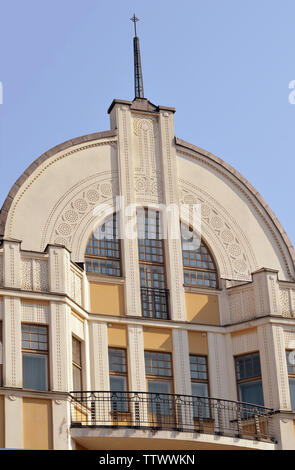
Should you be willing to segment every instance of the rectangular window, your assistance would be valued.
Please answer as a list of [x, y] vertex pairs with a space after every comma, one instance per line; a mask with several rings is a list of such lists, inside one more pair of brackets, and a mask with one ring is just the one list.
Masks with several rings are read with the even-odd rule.
[[209, 400], [205, 398], [209, 396], [208, 385], [208, 374], [207, 357], [205, 356], [191, 355], [189, 356], [190, 362], [191, 383], [192, 389], [192, 395], [199, 398], [193, 399], [194, 407], [194, 417], [198, 418], [202, 415], [203, 418], [210, 418], [210, 411]]
[[166, 284], [164, 250], [164, 246], [161, 225], [161, 215], [159, 211], [143, 208], [139, 208], [137, 212], [138, 244], [139, 260], [142, 312], [143, 317], [162, 319], [169, 319], [168, 296], [168, 292]]
[[125, 349], [113, 348], [109, 348], [109, 363], [110, 385], [112, 408], [113, 411], [124, 412], [128, 412], [128, 398], [126, 392], [128, 388], [127, 385], [127, 355]]
[[47, 326], [23, 324], [22, 327], [22, 358], [23, 380], [23, 388], [38, 390], [48, 390], [48, 330]]
[[246, 403], [255, 404], [263, 406], [264, 405], [262, 384], [261, 373], [260, 358], [259, 353], [253, 353], [240, 356], [235, 358], [235, 362], [237, 383], [238, 388], [239, 400]]
[[2, 340], [2, 322], [0, 322], [0, 386], [3, 386], [3, 351]]
[[149, 412], [155, 415], [166, 415], [170, 416], [174, 415], [174, 404], [173, 397], [170, 395], [173, 393], [172, 370], [172, 359], [170, 353], [145, 351], [145, 363], [149, 396]]
[[292, 352], [294, 351], [289, 350], [287, 351], [286, 352], [286, 358], [287, 362], [288, 376], [290, 393], [291, 405], [292, 411], [295, 411], [295, 353]]
[[82, 391], [82, 367], [81, 346], [81, 342], [77, 339], [74, 337], [72, 337], [72, 361], [73, 383], [73, 390], [76, 391]]

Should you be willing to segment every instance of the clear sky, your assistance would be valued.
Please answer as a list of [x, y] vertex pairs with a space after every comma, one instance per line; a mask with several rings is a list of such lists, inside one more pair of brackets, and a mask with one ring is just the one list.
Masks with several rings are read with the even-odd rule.
[[92, 132], [109, 129], [108, 107], [114, 98], [132, 100], [134, 96], [132, 43], [133, 25], [128, 19], [135, 13], [140, 19], [138, 25], [143, 67], [145, 95], [152, 103], [176, 107], [175, 124], [175, 135], [217, 155], [241, 172], [259, 191], [273, 210], [295, 245], [295, 219], [292, 208], [294, 203], [295, 147], [295, 105], [289, 102], [289, 82], [295, 79], [295, 0], [114, 0], [110, 1], [94, 0], [0, 0], [1, 9], [0, 46], [0, 80], [3, 85], [3, 102], [0, 106], [0, 206], [14, 182], [31, 162], [48, 149], [68, 139]]

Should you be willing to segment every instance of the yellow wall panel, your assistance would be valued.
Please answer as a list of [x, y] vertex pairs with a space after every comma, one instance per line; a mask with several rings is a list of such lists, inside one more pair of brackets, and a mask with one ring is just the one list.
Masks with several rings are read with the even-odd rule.
[[4, 397], [2, 394], [0, 397], [0, 448], [4, 448], [5, 446], [5, 420], [4, 401]]
[[34, 398], [23, 398], [23, 443], [25, 449], [52, 449], [52, 417], [51, 402], [50, 400], [46, 400]]
[[123, 325], [114, 325], [113, 323], [112, 327], [108, 326], [108, 345], [112, 347], [120, 347], [127, 348], [127, 334], [126, 327]]
[[218, 299], [218, 295], [208, 294], [191, 293], [185, 292], [186, 308], [186, 317], [188, 322], [206, 324], [219, 325], [220, 321]]
[[98, 313], [110, 315], [119, 315], [117, 316], [125, 315], [124, 289], [124, 285], [112, 284], [101, 283], [95, 282], [90, 282], [90, 290], [91, 312], [94, 313]]
[[172, 352], [173, 347], [172, 346], [172, 335], [171, 330], [167, 329], [158, 328], [144, 328], [143, 337], [144, 335], [144, 350], [152, 350]]
[[188, 333], [189, 351], [190, 354], [193, 354], [208, 355], [208, 346], [207, 335], [206, 333], [189, 331]]

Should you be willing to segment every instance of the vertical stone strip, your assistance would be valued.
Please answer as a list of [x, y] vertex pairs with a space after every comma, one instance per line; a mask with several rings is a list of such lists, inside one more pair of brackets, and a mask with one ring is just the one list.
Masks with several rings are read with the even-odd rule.
[[287, 368], [285, 353], [284, 338], [282, 328], [279, 326], [269, 325], [271, 324], [258, 327], [258, 339], [261, 364], [264, 401], [265, 406], [276, 409], [291, 409], [290, 399]]
[[[117, 106], [116, 111], [116, 119], [118, 130], [118, 162], [119, 182], [120, 194], [124, 199], [124, 205], [127, 207], [135, 202], [133, 178], [134, 178], [133, 171], [132, 146], [131, 139], [131, 128], [132, 124], [131, 120], [130, 109], [126, 106]], [[122, 256], [125, 278], [125, 298], [126, 312], [127, 316], [141, 316], [141, 310], [140, 288], [139, 273], [137, 238], [129, 239], [125, 237], [122, 243], [123, 245]], [[127, 216], [125, 222], [131, 221]]]
[[[167, 273], [168, 286], [170, 290], [170, 301], [171, 319], [178, 321], [186, 321], [186, 315], [183, 282], [183, 272], [182, 257], [180, 233], [179, 220], [174, 223], [173, 229], [170, 223], [168, 223], [166, 265], [168, 266]], [[174, 144], [174, 128], [173, 113], [169, 112], [160, 112], [160, 139], [162, 171], [163, 198], [166, 208], [172, 204], [179, 208], [178, 191], [178, 180], [177, 171], [176, 152]]]
[[208, 364], [209, 372], [210, 394], [213, 398], [227, 399], [229, 395], [228, 384], [228, 370], [226, 342], [225, 336], [221, 334], [215, 333], [208, 333], [208, 347], [209, 353]]
[[19, 298], [13, 297], [4, 297], [3, 333], [5, 340], [3, 346], [4, 357], [3, 376], [4, 386], [9, 387], [22, 387], [22, 367], [21, 344], [21, 303]]
[[143, 330], [143, 326], [132, 325], [128, 325], [128, 362], [129, 384], [129, 390], [135, 393], [131, 396], [132, 404], [132, 417], [135, 425], [141, 423], [143, 426], [147, 421], [148, 414], [146, 396], [145, 394], [139, 394], [137, 397], [136, 392], [146, 392], [146, 383], [145, 364], [144, 351]]
[[[192, 395], [191, 381], [190, 368], [189, 355], [188, 332], [185, 330], [174, 329], [172, 333], [173, 345], [173, 361], [174, 383], [174, 387], [176, 395]], [[194, 429], [193, 408], [191, 400], [183, 397], [176, 397], [175, 410], [177, 417], [177, 421], [179, 428], [184, 427], [192, 430]]]
[[20, 241], [10, 241], [4, 240], [3, 244], [4, 250], [3, 258], [4, 280], [4, 286], [12, 288], [21, 288], [21, 270], [20, 247]]
[[50, 337], [49, 350], [50, 366], [51, 388], [55, 391], [62, 391], [67, 392], [69, 389], [69, 374], [71, 363], [71, 357], [69, 357], [69, 343], [71, 331], [67, 321], [67, 315], [69, 308], [65, 305], [59, 302], [50, 302], [50, 332], [49, 339]]
[[[92, 345], [91, 358], [91, 368], [92, 390], [100, 393], [93, 395], [94, 405], [92, 415], [93, 424], [97, 424], [102, 425], [111, 423], [111, 415], [110, 396], [108, 392], [110, 390], [109, 373], [108, 346], [108, 340], [107, 323], [105, 322], [99, 323], [91, 322], [90, 327], [90, 344]], [[89, 402], [87, 406], [91, 406]]]

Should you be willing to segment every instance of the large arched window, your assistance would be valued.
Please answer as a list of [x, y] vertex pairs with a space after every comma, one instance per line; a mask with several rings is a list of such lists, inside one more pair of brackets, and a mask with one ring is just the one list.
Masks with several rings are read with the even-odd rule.
[[168, 319], [168, 291], [166, 287], [165, 258], [164, 260], [164, 246], [161, 227], [160, 212], [152, 209], [140, 208], [137, 212], [138, 238], [139, 263], [141, 292], [142, 314], [145, 317], [161, 319]]
[[106, 219], [104, 223], [93, 232], [88, 242], [85, 256], [86, 272], [100, 275], [120, 277], [122, 275], [121, 270], [121, 254], [120, 241], [117, 237], [117, 217], [115, 213]]
[[[188, 239], [182, 235], [182, 249], [184, 280], [184, 285], [188, 286], [206, 288], [217, 288], [217, 270], [212, 256], [206, 244], [201, 240], [197, 244], [197, 248], [195, 248], [191, 238]], [[188, 233], [187, 227], [185, 232]]]

